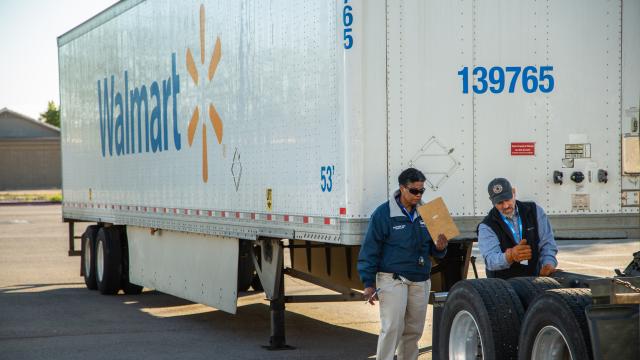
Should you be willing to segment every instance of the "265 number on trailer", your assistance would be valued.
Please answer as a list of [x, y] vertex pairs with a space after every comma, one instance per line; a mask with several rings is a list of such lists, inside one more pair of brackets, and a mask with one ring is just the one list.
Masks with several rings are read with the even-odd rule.
[[495, 66], [488, 69], [483, 66], [474, 67], [470, 75], [470, 68], [465, 66], [457, 74], [461, 77], [462, 93], [467, 94], [471, 90], [476, 94], [483, 94], [489, 91], [494, 94], [498, 94], [503, 92], [514, 93], [521, 88], [526, 93], [534, 93], [537, 91], [544, 93], [550, 93], [554, 88], [555, 82], [552, 74], [553, 66], [540, 66], [539, 68], [535, 66], [511, 66], [503, 67]]
[[352, 48], [354, 41], [352, 34], [352, 27], [354, 18], [352, 13], [353, 9], [352, 5], [348, 5], [350, 0], [344, 0], [344, 3], [342, 17], [343, 27], [344, 25], [343, 36], [344, 43], [343, 45], [346, 50]]

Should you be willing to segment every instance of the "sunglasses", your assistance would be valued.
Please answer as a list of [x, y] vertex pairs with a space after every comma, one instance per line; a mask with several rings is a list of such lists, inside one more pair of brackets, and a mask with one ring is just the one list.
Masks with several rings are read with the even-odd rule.
[[427, 190], [424, 188], [419, 189], [411, 188], [407, 187], [407, 190], [412, 194], [418, 196], [416, 195], [421, 195]]

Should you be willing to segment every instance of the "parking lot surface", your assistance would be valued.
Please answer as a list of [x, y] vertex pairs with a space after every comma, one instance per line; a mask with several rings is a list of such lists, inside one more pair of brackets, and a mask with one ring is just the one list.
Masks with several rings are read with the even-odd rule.
[[[288, 343], [295, 346], [295, 350], [272, 352], [260, 347], [267, 344], [270, 328], [268, 305], [263, 293], [246, 292], [239, 297], [237, 314], [233, 315], [148, 289], [140, 295], [101, 296], [98, 292], [87, 290], [79, 273], [79, 257], [67, 257], [67, 224], [62, 223], [60, 205], [41, 206], [0, 206], [0, 359], [307, 359], [365, 359], [374, 357], [379, 325], [377, 308], [358, 302], [287, 304], [286, 325]], [[614, 268], [624, 269], [631, 259], [631, 253], [640, 250], [639, 240], [559, 240], [559, 256], [560, 266], [563, 270], [610, 277]], [[327, 291], [297, 279], [286, 278], [287, 294], [319, 294]], [[431, 306], [420, 345], [420, 359], [431, 359]], [[481, 257], [475, 249], [480, 277], [484, 274]]]

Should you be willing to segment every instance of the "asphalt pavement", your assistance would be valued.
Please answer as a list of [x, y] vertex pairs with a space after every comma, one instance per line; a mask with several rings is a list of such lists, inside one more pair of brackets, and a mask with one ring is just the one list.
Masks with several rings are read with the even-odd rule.
[[[61, 222], [60, 205], [39, 206], [0, 206], [0, 359], [225, 359], [365, 359], [374, 357], [379, 325], [377, 308], [358, 302], [287, 304], [286, 322], [287, 340], [296, 349], [275, 352], [262, 349], [268, 342], [270, 322], [268, 305], [263, 293], [248, 292], [240, 295], [237, 314], [233, 315], [149, 289], [138, 295], [103, 296], [96, 291], [87, 290], [80, 274], [79, 257], [67, 257], [67, 225]], [[567, 271], [586, 273], [598, 276], [611, 276], [613, 268], [624, 268], [631, 259], [631, 253], [640, 250], [640, 240], [623, 240], [573, 241], [560, 241], [559, 266]], [[286, 277], [287, 294], [322, 294], [328, 291], [296, 279]], [[431, 359], [431, 306], [424, 334], [419, 344], [421, 351], [420, 359]], [[481, 257], [475, 249], [480, 276], [484, 274]]]

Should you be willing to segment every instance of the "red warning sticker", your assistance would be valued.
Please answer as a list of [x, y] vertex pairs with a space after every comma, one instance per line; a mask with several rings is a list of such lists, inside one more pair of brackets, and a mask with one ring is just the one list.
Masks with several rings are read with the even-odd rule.
[[514, 156], [534, 156], [535, 154], [535, 142], [512, 142], [511, 145], [511, 155]]

